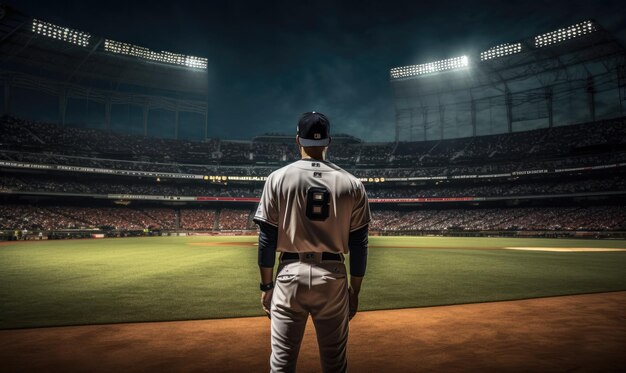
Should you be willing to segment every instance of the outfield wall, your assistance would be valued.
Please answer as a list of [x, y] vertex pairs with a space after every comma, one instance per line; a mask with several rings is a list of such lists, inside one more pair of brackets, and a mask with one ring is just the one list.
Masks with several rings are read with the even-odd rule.
[[[0, 241], [31, 240], [81, 239], [90, 238], [110, 238], [152, 236], [252, 236], [257, 234], [257, 230], [227, 230], [217, 231], [213, 230], [197, 231], [177, 230], [143, 231], [135, 231], [113, 230], [108, 231], [93, 229], [85, 230], [76, 229], [60, 231], [12, 231], [8, 230], [0, 231]], [[544, 230], [522, 231], [471, 231], [449, 230], [370, 230], [370, 236], [430, 236], [453, 237], [502, 237], [521, 238], [525, 237], [542, 238], [570, 238], [593, 239], [626, 239], [626, 231], [556, 231]]]
[[562, 238], [582, 238], [605, 239], [621, 239], [626, 238], [626, 231], [557, 231], [545, 230], [519, 231], [515, 230], [507, 231], [465, 231], [443, 230], [430, 231], [418, 230], [387, 231], [379, 230], [377, 231], [370, 231], [370, 235], [391, 236], [434, 236], [457, 237], [519, 237]]

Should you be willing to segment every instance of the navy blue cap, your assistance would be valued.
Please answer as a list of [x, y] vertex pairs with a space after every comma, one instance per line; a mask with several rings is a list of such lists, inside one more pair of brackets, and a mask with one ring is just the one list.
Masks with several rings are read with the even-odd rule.
[[321, 113], [313, 111], [313, 112], [304, 113], [299, 120], [297, 128], [297, 134], [299, 138], [300, 145], [304, 147], [313, 147], [328, 146], [330, 142], [330, 123], [327, 117]]

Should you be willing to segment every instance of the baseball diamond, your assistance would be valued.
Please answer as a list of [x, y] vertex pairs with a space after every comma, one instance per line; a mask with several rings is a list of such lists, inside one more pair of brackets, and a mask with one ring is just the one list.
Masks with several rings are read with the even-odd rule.
[[[257, 303], [257, 287], [244, 285], [257, 283], [255, 236], [218, 237], [155, 237], [91, 240], [3, 242], [0, 252], [0, 279], [3, 284], [3, 304], [0, 315], [0, 328], [5, 329], [34, 327], [257, 316], [264, 315]], [[361, 310], [376, 310], [509, 300], [551, 296], [626, 290], [626, 278], [623, 272], [626, 256], [624, 251], [600, 251], [606, 248], [626, 248], [626, 242], [622, 240], [537, 239], [413, 237], [371, 237], [368, 272], [369, 286], [365, 288], [360, 306]], [[535, 247], [586, 248], [596, 246], [591, 252], [520, 251], [503, 249], [507, 247]]]
[[490, 1], [479, 0], [420, 2], [406, 0], [332, 1], [84, 1], [0, 0], [0, 372], [216, 372], [326, 373], [365, 372], [626, 372], [626, 26], [623, 0]]
[[[0, 357], [8, 366], [28, 370], [63, 371], [70, 365], [78, 370], [109, 371], [115, 369], [138, 371], [151, 367], [180, 372], [199, 369], [236, 372], [240, 367], [267, 367], [269, 322], [258, 306], [256, 294], [256, 237], [217, 237], [167, 237], [3, 243], [0, 252], [0, 280], [3, 286], [3, 306], [0, 312]], [[593, 369], [600, 359], [604, 368], [624, 363], [620, 349], [626, 345], [624, 324], [619, 319], [626, 292], [626, 252], [605, 249], [626, 249], [626, 241], [585, 240], [415, 237], [372, 237], [367, 282], [362, 294], [361, 311], [355, 319], [348, 351], [359, 355], [353, 359], [359, 367], [381, 364], [381, 358], [395, 356], [389, 364], [390, 371], [413, 364], [425, 364], [426, 370], [444, 369], [448, 365], [484, 367], [490, 353], [502, 354], [494, 367], [509, 368], [521, 362], [530, 370], [559, 369], [553, 364], [567, 358], [565, 365]], [[299, 364], [303, 371], [318, 371], [314, 333], [306, 332]], [[439, 344], [458, 344], [459, 348], [472, 343], [482, 344], [481, 350], [468, 349], [482, 358], [465, 360], [462, 355], [432, 355]], [[509, 247], [585, 249], [585, 252], [518, 251], [505, 249]], [[241, 365], [225, 363], [235, 350], [248, 357]], [[405, 354], [397, 355], [397, 338], [413, 340]], [[207, 339], [224, 341], [207, 355], [201, 347]], [[610, 348], [601, 344], [594, 347], [584, 342], [593, 337], [612, 341]], [[382, 341], [373, 356], [366, 341], [375, 337]], [[155, 345], [157, 336], [163, 332], [172, 337]], [[460, 340], [456, 328], [467, 328], [466, 338]], [[504, 351], [501, 343], [514, 343], [519, 347]], [[585, 293], [598, 294], [551, 298], [546, 297]], [[189, 352], [195, 362], [180, 361]], [[558, 341], [567, 337], [569, 348]], [[531, 298], [535, 301], [507, 301]]]

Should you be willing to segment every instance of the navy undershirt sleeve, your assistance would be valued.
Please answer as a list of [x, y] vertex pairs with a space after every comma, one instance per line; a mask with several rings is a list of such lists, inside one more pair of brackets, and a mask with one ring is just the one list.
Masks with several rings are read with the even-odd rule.
[[256, 221], [260, 229], [258, 244], [258, 263], [260, 267], [274, 267], [278, 233], [278, 228], [266, 223], [260, 221]]
[[349, 242], [348, 242], [350, 254], [350, 275], [360, 277], [364, 276], [366, 270], [368, 251], [368, 225], [349, 233]]

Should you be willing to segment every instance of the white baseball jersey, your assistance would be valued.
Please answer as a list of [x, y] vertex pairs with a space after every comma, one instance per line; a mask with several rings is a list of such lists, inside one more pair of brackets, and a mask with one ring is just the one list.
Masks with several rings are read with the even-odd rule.
[[330, 162], [311, 159], [303, 159], [275, 171], [267, 179], [254, 219], [265, 222], [278, 228], [277, 252], [319, 252], [348, 253], [349, 249], [348, 244], [349, 232], [362, 228], [370, 222], [370, 211], [366, 193], [362, 183], [348, 172]]

